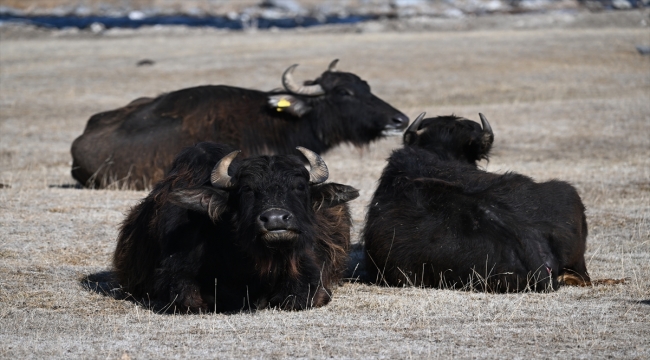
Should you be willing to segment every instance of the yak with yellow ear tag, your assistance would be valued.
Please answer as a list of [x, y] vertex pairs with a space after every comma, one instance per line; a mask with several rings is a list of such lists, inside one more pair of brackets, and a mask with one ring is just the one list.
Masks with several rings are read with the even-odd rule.
[[153, 98], [139, 98], [120, 108], [95, 114], [90, 118], [84, 131], [72, 144], [71, 152], [73, 157], [72, 176], [84, 186], [95, 188], [113, 187], [118, 188], [145, 189], [160, 181], [171, 167], [174, 157], [182, 148], [203, 141], [211, 141], [227, 144], [241, 150], [243, 156], [260, 155], [291, 154], [298, 145], [320, 154], [341, 143], [350, 143], [360, 147], [385, 136], [399, 134], [409, 123], [408, 117], [372, 93], [369, 84], [353, 73], [338, 71], [336, 59], [318, 78], [300, 83], [292, 76], [297, 65], [290, 66], [281, 76], [283, 88], [270, 91], [263, 91], [224, 85], [199, 86], [170, 92]]

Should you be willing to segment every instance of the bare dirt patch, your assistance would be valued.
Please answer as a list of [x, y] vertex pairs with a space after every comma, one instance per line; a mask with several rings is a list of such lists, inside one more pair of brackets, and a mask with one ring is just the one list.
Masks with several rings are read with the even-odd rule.
[[[639, 55], [634, 46], [650, 42], [648, 27], [621, 26], [587, 27], [576, 29], [550, 27], [524, 30], [497, 28], [486, 31], [342, 33], [289, 31], [248, 34], [201, 30], [158, 33], [152, 30], [100, 36], [70, 36], [52, 32], [33, 37], [0, 35], [0, 179], [0, 226], [0, 357], [160, 358], [177, 357], [335, 357], [339, 358], [484, 357], [650, 358], [650, 155], [650, 57]], [[368, 81], [376, 93], [414, 118], [422, 110], [433, 116], [453, 113], [475, 119], [480, 111], [489, 118], [496, 135], [493, 159], [482, 165], [492, 172], [517, 171], [539, 180], [564, 179], [576, 185], [589, 211], [588, 268], [594, 278], [629, 277], [629, 284], [583, 288], [564, 287], [555, 293], [501, 295], [417, 288], [386, 288], [347, 283], [335, 290], [333, 302], [324, 308], [300, 312], [260, 311], [256, 313], [189, 315], [162, 315], [128, 301], [118, 300], [82, 288], [80, 281], [88, 275], [108, 270], [119, 225], [126, 211], [147, 192], [82, 190], [72, 187], [69, 147], [92, 113], [122, 106], [135, 98], [202, 84], [227, 84], [264, 89], [279, 87], [281, 72], [293, 63], [301, 63], [294, 75], [307, 80], [321, 73], [333, 58], [340, 58], [339, 69], [355, 72]], [[344, 145], [324, 155], [333, 180], [358, 187], [362, 196], [352, 203], [356, 240], [367, 205], [389, 152], [399, 144], [399, 138], [386, 139], [359, 150]], [[144, 57], [156, 61], [153, 66], [139, 67], [135, 64]]]

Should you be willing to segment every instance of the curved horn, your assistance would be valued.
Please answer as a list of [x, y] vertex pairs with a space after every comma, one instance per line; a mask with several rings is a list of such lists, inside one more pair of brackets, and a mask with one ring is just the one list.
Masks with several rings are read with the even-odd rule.
[[318, 184], [326, 181], [329, 176], [329, 172], [327, 167], [323, 159], [319, 155], [314, 152], [303, 147], [299, 146], [295, 148], [300, 151], [305, 157], [309, 161], [310, 167], [310, 184]]
[[282, 77], [282, 82], [284, 86], [289, 92], [300, 95], [317, 96], [325, 94], [324, 90], [319, 84], [313, 85], [299, 85], [293, 78], [292, 73], [294, 69], [299, 65], [295, 64], [285, 70]]
[[331, 72], [336, 72], [338, 71], [336, 67], [339, 60], [340, 59], [335, 59], [329, 64], [328, 69], [328, 71]]
[[493, 131], [486, 117], [481, 113], [479, 113], [479, 115], [482, 125], [484, 134], [483, 137], [483, 141], [487, 144], [491, 144], [494, 140], [494, 136]]
[[228, 169], [231, 163], [237, 156], [242, 150], [237, 150], [228, 154], [221, 159], [215, 166], [212, 171], [210, 180], [213, 186], [217, 188], [224, 189], [228, 189], [232, 187], [231, 177], [228, 174]]
[[424, 131], [422, 130], [418, 130], [419, 127], [426, 114], [426, 112], [422, 112], [412, 123], [407, 129], [404, 134], [411, 132], [415, 132], [418, 136], [419, 135]]

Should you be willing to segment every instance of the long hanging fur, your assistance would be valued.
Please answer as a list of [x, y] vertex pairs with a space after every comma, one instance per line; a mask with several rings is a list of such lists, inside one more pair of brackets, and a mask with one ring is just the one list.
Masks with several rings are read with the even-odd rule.
[[[275, 307], [294, 310], [323, 306], [330, 301], [333, 288], [341, 278], [348, 256], [351, 221], [347, 203], [358, 196], [358, 192], [349, 186], [331, 183], [309, 185], [309, 175], [299, 158], [292, 156], [260, 156], [234, 161], [229, 168], [235, 185], [228, 189], [214, 188], [210, 182], [210, 171], [222, 157], [232, 151], [231, 147], [209, 143], [201, 143], [180, 153], [167, 177], [157, 185], [145, 199], [131, 210], [122, 226], [113, 259], [114, 269], [123, 288], [137, 299], [149, 299], [170, 304], [169, 308], [194, 311], [235, 311], [245, 308]], [[292, 218], [286, 230], [278, 235], [270, 234], [259, 224], [260, 216], [270, 209], [283, 208]], [[288, 237], [284, 232], [293, 232], [298, 235]]]

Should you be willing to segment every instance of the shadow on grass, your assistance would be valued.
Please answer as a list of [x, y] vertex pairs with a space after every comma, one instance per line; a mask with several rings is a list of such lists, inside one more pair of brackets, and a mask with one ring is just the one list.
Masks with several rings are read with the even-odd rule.
[[51, 184], [47, 186], [50, 188], [69, 189], [84, 189], [84, 187], [79, 183], [68, 183], [64, 184]]
[[[193, 314], [198, 315], [202, 313], [198, 312], [192, 312], [180, 309], [172, 303], [163, 302], [144, 298], [139, 299], [124, 290], [118, 282], [115, 272], [111, 271], [102, 271], [85, 276], [81, 279], [80, 284], [84, 289], [91, 292], [118, 300], [128, 301], [148, 310], [160, 314], [172, 315], [177, 314]], [[225, 311], [216, 311], [216, 313], [228, 315], [246, 312], [251, 313], [257, 311], [254, 309], [247, 309], [243, 308], [239, 310]], [[207, 313], [214, 313], [211, 310]]]
[[370, 278], [366, 269], [366, 265], [365, 258], [366, 257], [365, 248], [362, 243], [356, 243], [352, 245], [349, 255], [349, 258], [347, 266], [345, 271], [343, 275], [343, 280], [349, 282], [357, 282], [365, 284], [371, 284], [373, 283]]
[[147, 299], [138, 299], [122, 289], [117, 280], [116, 275], [113, 271], [102, 271], [97, 273], [91, 274], [86, 276], [81, 279], [80, 283], [83, 288], [89, 291], [118, 300], [122, 300], [129, 301], [151, 311], [162, 314], [169, 314], [178, 313], [178, 310], [172, 305]]
[[127, 297], [119, 284], [113, 271], [104, 271], [88, 275], [81, 279], [81, 283], [82, 287], [87, 290], [102, 295], [111, 297], [117, 299], [126, 299]]

